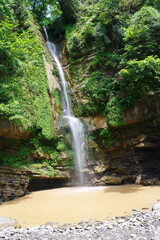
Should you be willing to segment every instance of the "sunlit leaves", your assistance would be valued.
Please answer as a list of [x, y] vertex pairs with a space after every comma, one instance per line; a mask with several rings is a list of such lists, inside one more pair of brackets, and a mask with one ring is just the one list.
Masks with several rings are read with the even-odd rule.
[[126, 50], [125, 57], [129, 59], [137, 58], [139, 59], [143, 59], [149, 55], [158, 55], [160, 51], [160, 13], [155, 9], [151, 7], [144, 7], [134, 15], [131, 19], [129, 27], [124, 30], [125, 37], [124, 39], [126, 43], [125, 50]]
[[8, 18], [0, 24], [0, 55], [1, 59], [0, 70], [0, 116], [4, 118], [8, 118], [16, 124], [21, 124], [25, 130], [35, 127], [42, 129], [42, 133], [47, 137], [51, 137], [51, 122], [49, 105], [48, 92], [47, 94], [48, 87], [46, 73], [44, 65], [43, 55], [44, 51], [40, 42], [33, 32], [28, 31], [24, 31], [21, 33], [18, 32], [18, 28], [19, 26], [15, 20], [11, 22]]
[[4, 20], [6, 16], [9, 16], [13, 21], [14, 17], [13, 10], [11, 7], [12, 0], [6, 0], [8, 1], [4, 0], [0, 0], [0, 21], [3, 21]]
[[126, 68], [121, 70], [120, 73], [122, 80], [121, 84], [122, 86], [122, 90], [121, 94], [123, 95], [122, 102], [124, 104], [128, 107], [132, 105], [134, 101], [136, 101], [146, 96], [146, 95], [150, 95], [150, 93], [155, 94], [160, 90], [160, 59], [156, 57], [150, 56], [149, 56], [143, 60], [137, 61], [139, 60], [132, 60], [127, 63], [127, 67]]
[[33, 13], [37, 19], [41, 24], [46, 25], [51, 22], [55, 20], [56, 18], [62, 14], [62, 9], [61, 11], [60, 5], [58, 0], [29, 0], [30, 4], [30, 8], [33, 12]]

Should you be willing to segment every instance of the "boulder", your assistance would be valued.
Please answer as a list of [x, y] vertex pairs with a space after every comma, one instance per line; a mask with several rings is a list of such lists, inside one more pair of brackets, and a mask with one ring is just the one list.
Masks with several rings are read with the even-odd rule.
[[136, 178], [135, 184], [138, 185], [141, 183], [142, 175], [140, 173]]
[[142, 179], [141, 182], [142, 185], [147, 186], [160, 185], [160, 183], [159, 178], [153, 178], [155, 177], [152, 178]]
[[108, 167], [108, 165], [98, 165], [100, 166], [96, 166], [94, 169], [94, 171], [97, 175], [98, 174], [105, 172]]
[[122, 179], [120, 178], [122, 177], [112, 176], [103, 176], [100, 180], [101, 185], [108, 184], [121, 184]]
[[0, 216], [0, 228], [15, 227], [19, 226], [19, 225], [16, 219], [8, 217], [2, 216]]
[[92, 131], [99, 129], [103, 129], [103, 128], [107, 127], [107, 118], [104, 117], [100, 115], [93, 117], [83, 117], [82, 119], [87, 127], [89, 132]]

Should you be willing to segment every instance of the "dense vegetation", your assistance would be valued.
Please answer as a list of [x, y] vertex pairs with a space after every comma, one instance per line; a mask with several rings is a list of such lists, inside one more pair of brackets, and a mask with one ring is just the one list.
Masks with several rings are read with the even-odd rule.
[[[64, 165], [69, 168], [67, 169], [71, 171], [73, 167], [72, 164], [72, 158], [73, 160], [72, 152], [70, 146], [70, 142], [66, 141], [66, 139], [58, 136], [53, 138], [49, 140], [44, 137], [39, 133], [36, 130], [32, 135], [30, 139], [24, 140], [20, 142], [15, 139], [9, 139], [3, 138], [3, 142], [12, 146], [11, 150], [9, 149], [4, 150], [0, 157], [0, 165], [5, 166], [16, 168], [26, 168], [31, 171], [39, 171], [40, 175], [44, 175], [48, 174], [51, 177], [53, 177], [60, 172], [56, 169], [57, 165]], [[67, 155], [67, 159], [62, 157], [62, 152]], [[17, 150], [13, 152], [13, 149]]]
[[1, 1], [0, 10], [0, 119], [9, 119], [14, 124], [23, 128], [23, 131], [32, 131], [31, 138], [22, 142], [12, 139], [5, 140], [3, 137], [4, 146], [9, 146], [15, 150], [11, 151], [6, 148], [0, 155], [0, 164], [5, 166], [16, 167], [23, 167], [28, 166], [32, 169], [47, 169], [51, 175], [58, 173], [52, 169], [60, 162], [62, 163], [61, 152], [65, 150], [67, 151], [66, 146], [61, 138], [57, 136], [53, 138], [52, 133], [52, 126], [48, 90], [48, 83], [44, 61], [44, 57], [47, 53], [38, 36], [40, 27], [35, 22], [32, 15], [29, 10], [30, 6], [28, 1], [18, 0], [7, 0]]
[[160, 9], [160, 5], [159, 1], [153, 0], [136, 0], [132, 1], [122, 0], [100, 0], [90, 1], [92, 0], [82, 1], [73, 1], [77, 3], [77, 8], [75, 12], [75, 20], [65, 25], [67, 43], [66, 47], [68, 52], [70, 65], [73, 79], [72, 83], [73, 87], [72, 95], [75, 113], [78, 117], [89, 116], [94, 116], [100, 114], [107, 117], [108, 129], [103, 130], [100, 134], [100, 138], [107, 144], [112, 142], [111, 137], [110, 127], [116, 127], [123, 124], [122, 112], [132, 106], [137, 102], [145, 101], [152, 96], [159, 94], [160, 88]]
[[[1, 0], [0, 11], [0, 117], [10, 119], [17, 125], [23, 126], [23, 130], [30, 130], [34, 133], [31, 140], [29, 140], [23, 150], [24, 155], [20, 152], [16, 152], [12, 158], [6, 154], [3, 157], [3, 164], [8, 165], [27, 160], [29, 164], [31, 153], [35, 153], [41, 151], [49, 154], [51, 162], [50, 161], [49, 166], [56, 164], [60, 159], [61, 152], [68, 149], [70, 144], [66, 147], [61, 138], [57, 137], [53, 140], [51, 129], [52, 125], [49, 105], [48, 88], [47, 78], [44, 63], [44, 57], [45, 51], [37, 36], [39, 30], [36, 21], [43, 25], [49, 24], [48, 29], [52, 36], [59, 36], [56, 41], [66, 38], [66, 55], [70, 64], [71, 74], [71, 92], [75, 114], [79, 117], [101, 115], [107, 117], [108, 127], [100, 132], [100, 136], [107, 147], [112, 141], [110, 128], [119, 126], [123, 124], [122, 112], [132, 106], [137, 102], [143, 101], [151, 96], [158, 95], [160, 90], [160, 5], [159, 0], [62, 0]], [[52, 93], [57, 100], [59, 105], [59, 96], [56, 91]], [[68, 155], [71, 160], [71, 151]], [[49, 161], [45, 158], [45, 162]]]
[[38, 30], [35, 25], [26, 5], [20, 0], [14, 1], [4, 1], [1, 9], [0, 36], [0, 60], [1, 58], [0, 67], [0, 118], [8, 118], [18, 125], [22, 125], [24, 130], [28, 130], [36, 128], [42, 130], [42, 134], [47, 138], [51, 138], [52, 134], [51, 118], [49, 106], [48, 87], [46, 72], [44, 64], [44, 51], [41, 43], [35, 34]]
[[83, 105], [75, 99], [74, 104], [75, 111], [78, 116], [86, 116], [95, 115], [100, 113], [108, 118], [108, 123], [112, 126], [117, 126], [122, 123], [121, 112], [125, 109], [131, 107], [135, 101], [140, 101], [151, 95], [158, 94], [160, 85], [159, 59], [160, 37], [160, 20], [159, 5], [158, 1], [127, 1], [110, 0], [106, 1], [85, 1], [85, 5], [82, 1], [79, 1], [79, 10], [77, 13], [77, 20], [75, 24], [66, 26], [67, 49], [70, 55], [70, 62], [74, 79], [79, 86], [75, 95], [79, 93], [79, 98], [83, 98], [85, 102]]

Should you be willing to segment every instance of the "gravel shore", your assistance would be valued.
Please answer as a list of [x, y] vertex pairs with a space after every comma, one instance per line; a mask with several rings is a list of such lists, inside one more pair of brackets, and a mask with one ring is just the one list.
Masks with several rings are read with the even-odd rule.
[[9, 239], [18, 240], [27, 240], [25, 239], [34, 240], [67, 240], [95, 240], [134, 240], [160, 240], [160, 208], [152, 211], [145, 211], [141, 212], [134, 210], [132, 211], [134, 212], [132, 216], [117, 217], [111, 220], [107, 220], [102, 222], [98, 221], [83, 221], [75, 225], [66, 224], [62, 226], [59, 226], [55, 223], [49, 223], [45, 225], [40, 226], [36, 226], [29, 228], [12, 228], [14, 227], [2, 228], [0, 231], [0, 240], [11, 240]]

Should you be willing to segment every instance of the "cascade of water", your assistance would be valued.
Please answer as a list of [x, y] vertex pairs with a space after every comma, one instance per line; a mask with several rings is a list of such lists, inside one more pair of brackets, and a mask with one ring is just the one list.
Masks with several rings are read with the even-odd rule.
[[75, 167], [79, 177], [79, 183], [80, 185], [84, 185], [84, 168], [86, 164], [86, 147], [85, 134], [85, 130], [83, 124], [79, 119], [74, 116], [71, 106], [70, 96], [69, 96], [67, 83], [65, 77], [62, 66], [56, 54], [56, 46], [51, 42], [49, 40], [46, 28], [44, 26], [44, 30], [46, 37], [46, 43], [51, 54], [56, 63], [59, 75], [61, 82], [62, 93], [63, 103], [62, 119], [64, 120], [65, 124], [67, 124], [71, 132], [72, 138], [72, 144], [74, 152], [74, 157]]

